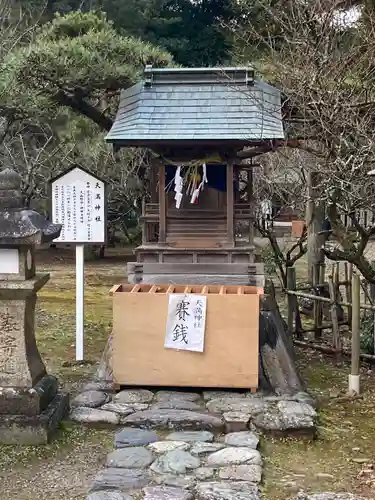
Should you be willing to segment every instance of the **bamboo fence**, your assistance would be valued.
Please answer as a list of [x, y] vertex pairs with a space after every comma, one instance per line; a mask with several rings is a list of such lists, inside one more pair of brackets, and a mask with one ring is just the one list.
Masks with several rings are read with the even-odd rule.
[[[297, 287], [296, 272], [294, 267], [287, 268], [287, 321], [289, 334], [293, 335], [295, 344], [302, 347], [310, 347], [319, 351], [331, 354], [351, 357], [351, 371], [349, 377], [349, 390], [359, 393], [359, 374], [360, 360], [375, 364], [375, 355], [360, 352], [360, 326], [361, 310], [374, 315], [374, 321], [373, 340], [375, 353], [375, 286], [360, 278], [358, 274], [354, 272], [351, 264], [338, 262], [333, 265], [331, 271], [326, 279], [324, 266], [320, 273], [320, 283], [314, 286], [307, 286]], [[313, 302], [312, 313], [312, 326], [303, 329], [298, 299], [307, 299]], [[348, 325], [350, 336], [350, 350], [343, 345], [342, 325]], [[323, 321], [323, 306], [329, 313], [329, 321]], [[314, 333], [314, 340], [306, 340], [305, 335], [309, 333]], [[322, 335], [325, 330], [331, 330], [324, 338], [326, 343], [322, 344]], [[339, 321], [339, 311], [344, 313], [344, 319]]]

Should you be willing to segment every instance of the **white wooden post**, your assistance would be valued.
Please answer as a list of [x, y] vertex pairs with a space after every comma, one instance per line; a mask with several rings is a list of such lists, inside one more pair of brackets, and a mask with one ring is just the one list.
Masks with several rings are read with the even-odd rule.
[[84, 244], [77, 244], [76, 247], [76, 360], [81, 362], [84, 358]]
[[84, 244], [103, 244], [106, 240], [106, 187], [105, 183], [82, 168], [73, 167], [66, 172], [51, 180], [52, 208], [52, 218], [54, 223], [62, 224], [61, 236], [53, 241], [59, 243], [68, 243], [75, 246], [76, 258], [76, 361], [83, 361], [84, 356]]
[[352, 335], [351, 358], [351, 372], [349, 376], [349, 390], [359, 394], [360, 390], [360, 378], [359, 374], [360, 356], [360, 280], [359, 275], [353, 274], [352, 283]]

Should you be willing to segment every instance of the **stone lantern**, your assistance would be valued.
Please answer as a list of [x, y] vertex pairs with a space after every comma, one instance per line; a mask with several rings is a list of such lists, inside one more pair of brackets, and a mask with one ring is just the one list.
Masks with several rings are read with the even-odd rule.
[[35, 336], [35, 308], [38, 292], [49, 279], [49, 274], [37, 275], [35, 269], [35, 247], [59, 237], [61, 225], [53, 224], [38, 213], [24, 208], [24, 200], [20, 191], [21, 177], [10, 168], [0, 171], [0, 444], [38, 444], [47, 442], [51, 433], [68, 410], [68, 396], [58, 392], [58, 383], [55, 377], [47, 375], [45, 366], [38, 351]]

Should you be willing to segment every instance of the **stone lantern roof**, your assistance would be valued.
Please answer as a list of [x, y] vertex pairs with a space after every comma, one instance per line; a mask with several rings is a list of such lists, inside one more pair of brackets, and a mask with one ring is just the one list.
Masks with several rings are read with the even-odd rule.
[[24, 199], [21, 193], [21, 176], [9, 167], [0, 172], [0, 245], [9, 245], [13, 246], [26, 245], [40, 245], [51, 241], [59, 237], [61, 230], [61, 225], [52, 223], [39, 213], [25, 208]]

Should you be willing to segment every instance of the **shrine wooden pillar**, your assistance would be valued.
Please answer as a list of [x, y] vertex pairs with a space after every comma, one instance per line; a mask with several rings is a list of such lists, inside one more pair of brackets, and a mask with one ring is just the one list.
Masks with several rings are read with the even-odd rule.
[[253, 246], [254, 240], [254, 220], [255, 216], [254, 211], [253, 188], [253, 169], [251, 166], [247, 171], [247, 189], [248, 203], [250, 211], [249, 226], [249, 244]]
[[165, 166], [163, 163], [159, 163], [158, 169], [159, 185], [159, 243], [165, 243], [166, 239], [166, 203], [165, 180]]
[[226, 174], [227, 194], [227, 240], [230, 245], [234, 246], [234, 200], [233, 179], [234, 179], [233, 175], [234, 171], [233, 160], [229, 160], [227, 166], [226, 170], [227, 176]]
[[146, 201], [144, 197], [142, 200], [142, 222], [141, 226], [142, 230], [142, 245], [144, 245], [146, 244], [148, 239], [147, 236], [147, 224], [145, 219], [146, 215]]
[[149, 181], [150, 189], [150, 199], [151, 203], [158, 203], [158, 172], [156, 166], [157, 165], [152, 164], [150, 168], [150, 183]]

